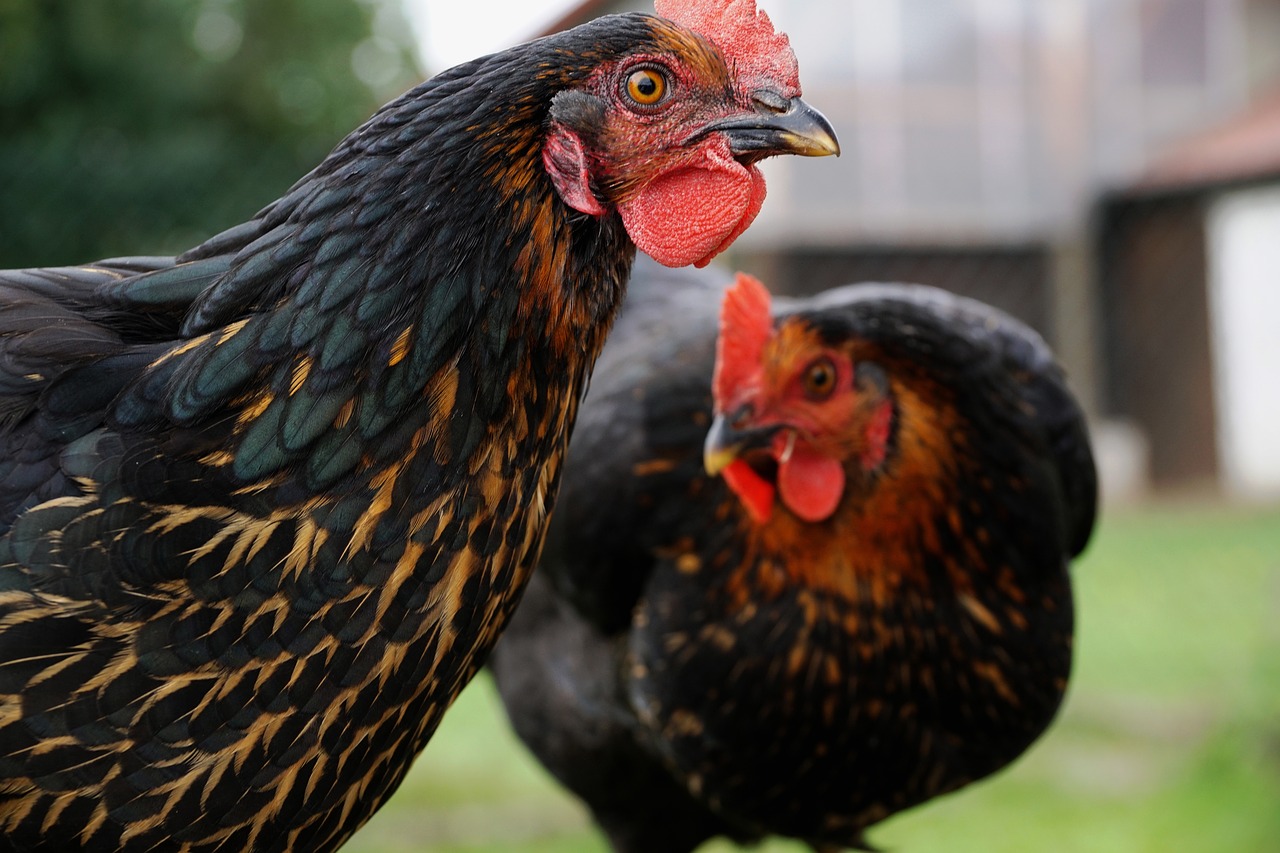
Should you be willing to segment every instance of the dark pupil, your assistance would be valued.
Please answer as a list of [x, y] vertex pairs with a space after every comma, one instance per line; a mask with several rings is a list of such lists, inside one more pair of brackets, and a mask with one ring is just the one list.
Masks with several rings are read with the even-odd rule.
[[657, 81], [650, 73], [642, 72], [636, 75], [635, 85], [637, 92], [641, 95], [647, 97], [653, 96], [657, 90]]
[[820, 390], [825, 389], [828, 385], [831, 378], [830, 372], [825, 366], [821, 366], [814, 369], [811, 375], [811, 383], [814, 388]]

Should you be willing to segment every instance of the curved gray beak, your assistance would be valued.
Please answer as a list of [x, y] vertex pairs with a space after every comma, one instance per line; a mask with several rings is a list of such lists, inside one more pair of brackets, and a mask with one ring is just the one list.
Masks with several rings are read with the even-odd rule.
[[743, 421], [742, 412], [735, 412], [733, 418], [723, 413], [716, 415], [710, 427], [704, 443], [704, 467], [708, 475], [716, 476], [743, 453], [749, 450], [767, 447], [779, 429], [779, 425], [741, 428], [735, 427], [732, 423]]
[[722, 132], [729, 138], [731, 151], [735, 156], [754, 155], [758, 158], [781, 154], [793, 154], [805, 156], [839, 155], [840, 147], [832, 126], [820, 112], [798, 97], [785, 102], [786, 108], [780, 111], [762, 111], [752, 114], [735, 116], [712, 124], [705, 130]]

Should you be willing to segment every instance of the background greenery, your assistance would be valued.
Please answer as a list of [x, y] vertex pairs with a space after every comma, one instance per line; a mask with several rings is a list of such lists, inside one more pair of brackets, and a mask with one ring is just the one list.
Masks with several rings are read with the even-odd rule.
[[383, 102], [420, 79], [399, 7], [388, 0], [109, 0], [3, 0], [0, 13], [0, 268], [78, 263], [117, 255], [177, 253], [250, 216], [318, 163], [331, 147]]
[[[1110, 853], [1258, 853], [1280, 849], [1280, 508], [1236, 509], [1199, 505], [1130, 511], [1105, 517], [1087, 555], [1074, 568], [1079, 616], [1076, 668], [1062, 717], [1022, 761], [992, 779], [899, 816], [868, 834], [873, 844], [890, 851]], [[528, 853], [601, 853], [606, 850], [575, 803], [560, 792], [509, 734], [490, 682], [483, 676], [459, 700], [399, 793], [345, 849], [354, 853], [524, 851]], [[805, 850], [799, 845], [772, 843], [759, 848], [766, 853]], [[706, 853], [726, 853], [730, 846], [707, 845]]]

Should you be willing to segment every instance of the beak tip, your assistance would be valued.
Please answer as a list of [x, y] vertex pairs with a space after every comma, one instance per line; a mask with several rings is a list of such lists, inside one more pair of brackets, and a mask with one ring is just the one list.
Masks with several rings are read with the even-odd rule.
[[717, 122], [709, 128], [725, 132], [730, 138], [731, 151], [736, 155], [754, 155], [761, 157], [783, 154], [815, 157], [840, 155], [840, 146], [833, 127], [823, 114], [798, 97], [793, 97], [785, 111], [768, 114], [753, 113]]
[[719, 476], [723, 470], [731, 464], [734, 458], [732, 451], [724, 449], [704, 453], [704, 468], [708, 476], [713, 477]]
[[704, 441], [703, 456], [704, 469], [709, 476], [714, 477], [719, 475], [735, 458], [737, 448], [728, 442], [728, 429], [724, 415], [716, 415]]
[[792, 121], [795, 126], [792, 134], [795, 145], [795, 153], [805, 156], [840, 156], [841, 147], [833, 127], [824, 115], [811, 105], [799, 98], [794, 98], [791, 111], [796, 117]]

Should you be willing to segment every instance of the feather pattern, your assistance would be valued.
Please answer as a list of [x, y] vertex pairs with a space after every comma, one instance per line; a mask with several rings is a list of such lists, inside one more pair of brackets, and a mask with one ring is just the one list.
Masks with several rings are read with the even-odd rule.
[[320, 850], [337, 847], [389, 796], [504, 623], [540, 544], [579, 397], [635, 252], [617, 217], [578, 217], [557, 201], [538, 157], [545, 116], [554, 92], [588, 78], [604, 61], [652, 43], [651, 18], [617, 18], [458, 67], [385, 107], [279, 201], [179, 258], [123, 259], [77, 268], [0, 272], [0, 450], [5, 476], [0, 488], [0, 826], [6, 849]]
[[[839, 149], [828, 123], [736, 44], [733, 64], [705, 38], [660, 17], [617, 15], [449, 69], [384, 107], [284, 195], [253, 217], [173, 259], [117, 259], [81, 268], [0, 272], [0, 357], [0, 525], [0, 846], [6, 849], [183, 850], [332, 850], [349, 837], [389, 796], [505, 626], [540, 550], [580, 398], [622, 295], [637, 245], [673, 264], [709, 261], [751, 223], [765, 195], [757, 161], [775, 154], [829, 155]], [[641, 103], [628, 87], [638, 69], [671, 85], [660, 103]], [[728, 10], [706, 0], [709, 27]]]
[[891, 401], [892, 428], [871, 419], [882, 450], [869, 463], [856, 451], [845, 465], [849, 484], [833, 517], [814, 524], [782, 509], [758, 524], [723, 482], [703, 472], [702, 445], [713, 415], [712, 386], [719, 295], [730, 276], [675, 275], [640, 264], [615, 335], [602, 356], [567, 459], [564, 490], [537, 576], [491, 662], [514, 728], [554, 775], [585, 801], [617, 851], [691, 850], [715, 834], [743, 841], [781, 833], [823, 848], [863, 845], [866, 828], [896, 812], [992, 773], [1020, 754], [1046, 728], [1061, 702], [1070, 668], [1073, 614], [1067, 563], [1089, 539], [1096, 511], [1096, 480], [1083, 417], [1047, 347], [1035, 332], [987, 306], [919, 285], [851, 285], [802, 300], [778, 299], [766, 362], [790, 346], [852, 354], [861, 388], [878, 413]]

